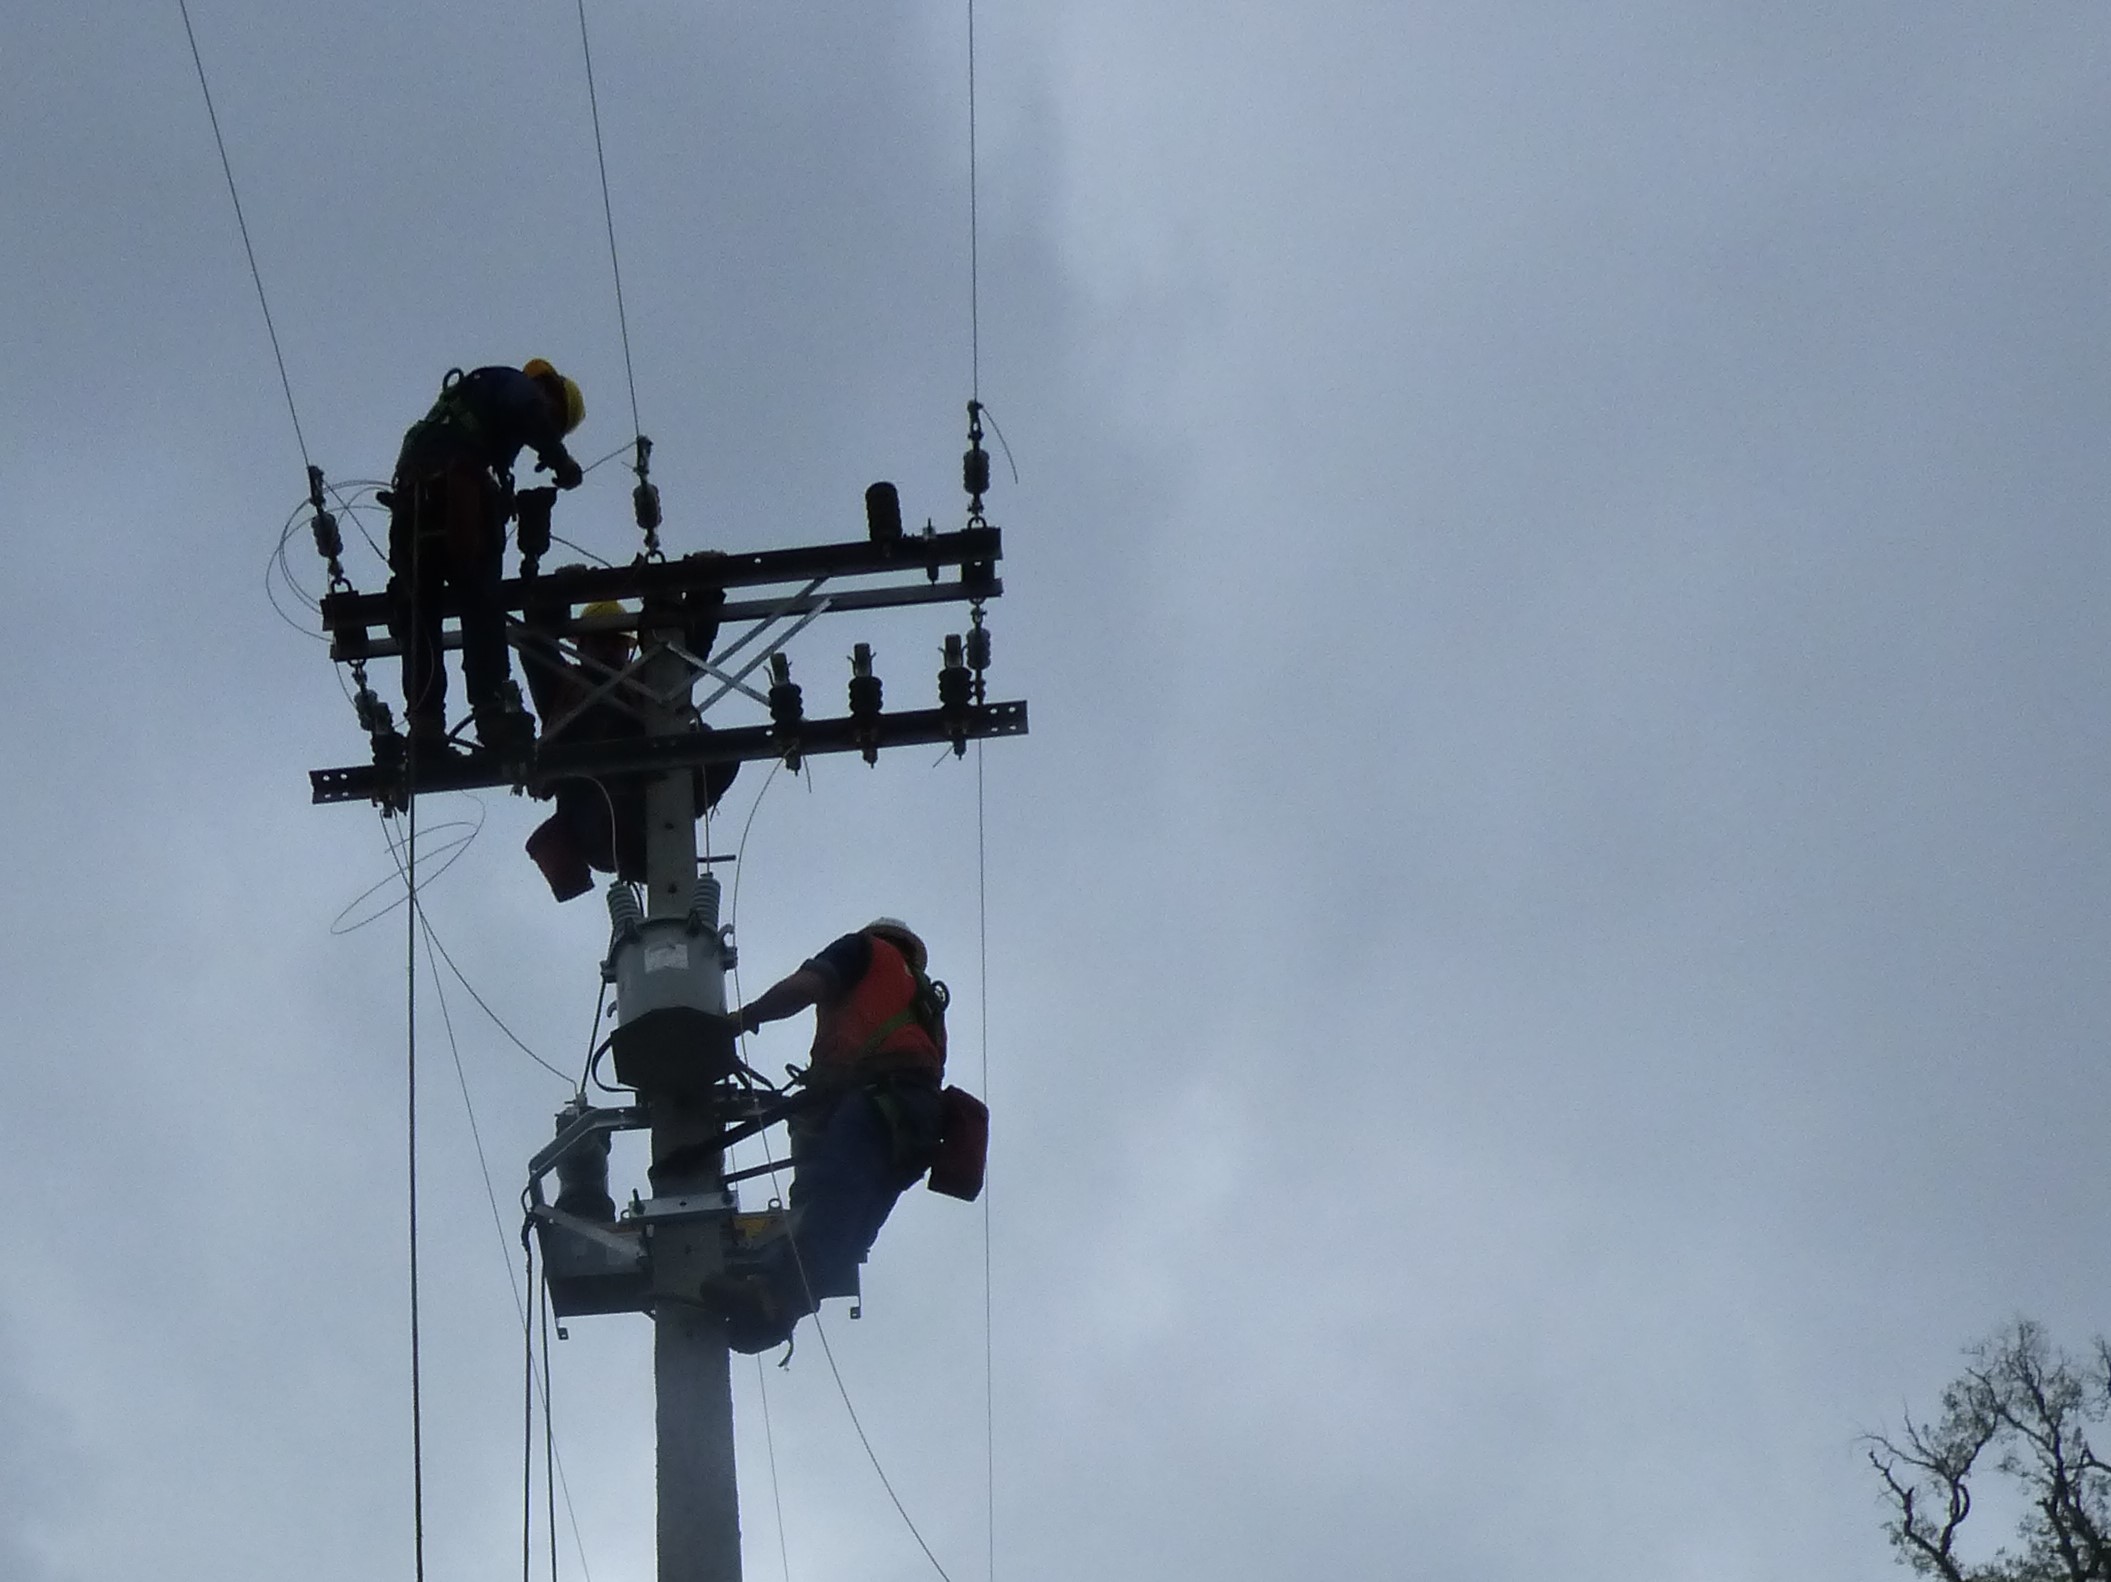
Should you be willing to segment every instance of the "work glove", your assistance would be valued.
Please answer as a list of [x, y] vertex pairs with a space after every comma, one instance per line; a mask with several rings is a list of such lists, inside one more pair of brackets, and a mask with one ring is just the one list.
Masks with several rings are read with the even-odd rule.
[[546, 466], [551, 473], [556, 487], [561, 490], [570, 490], [580, 486], [584, 476], [583, 469], [567, 454], [561, 452], [553, 462], [539, 464], [539, 470]]

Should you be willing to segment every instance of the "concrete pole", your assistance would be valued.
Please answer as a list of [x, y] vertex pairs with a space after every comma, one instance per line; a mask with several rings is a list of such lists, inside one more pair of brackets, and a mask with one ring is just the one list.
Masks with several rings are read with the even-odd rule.
[[[663, 1301], [654, 1309], [657, 1446], [657, 1542], [659, 1582], [740, 1582], [741, 1562], [729, 1355], [721, 1325], [693, 1306]], [[697, 882], [696, 814], [691, 771], [683, 769], [654, 776], [646, 787], [648, 919], [688, 915]], [[691, 672], [678, 656], [662, 649], [642, 666], [642, 679], [664, 700], [649, 723], [655, 735], [689, 731]], [[717, 1134], [712, 1118], [668, 1097], [651, 1102], [651, 1151], [654, 1164]], [[654, 1198], [682, 1196], [716, 1201], [726, 1191], [720, 1152], [691, 1156], [679, 1175], [655, 1173]], [[725, 1009], [723, 971], [713, 948], [704, 987], [711, 1002], [698, 1008], [722, 1014]], [[640, 635], [642, 640], [682, 640], [678, 625]]]

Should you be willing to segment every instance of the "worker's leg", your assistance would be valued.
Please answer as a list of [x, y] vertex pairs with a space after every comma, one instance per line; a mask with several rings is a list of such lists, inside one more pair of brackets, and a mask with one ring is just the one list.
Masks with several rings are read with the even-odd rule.
[[481, 719], [505, 701], [502, 691], [511, 674], [501, 590], [504, 544], [501, 498], [495, 485], [483, 468], [462, 464], [447, 474], [449, 550], [458, 589], [461, 613], [463, 674], [470, 703]]
[[793, 1243], [798, 1258], [789, 1285], [799, 1311], [812, 1311], [811, 1290], [848, 1283], [902, 1193], [929, 1163], [925, 1137], [935, 1144], [939, 1102], [935, 1087], [896, 1085], [881, 1099], [863, 1091], [846, 1096], [828, 1115], [810, 1150], [802, 1154], [789, 1196], [797, 1217]]
[[443, 498], [426, 482], [398, 482], [391, 517], [389, 611], [390, 631], [401, 647], [406, 723], [412, 737], [430, 740], [445, 736], [446, 683], [440, 647], [443, 602], [448, 570], [444, 540], [435, 529], [434, 515], [443, 508]]

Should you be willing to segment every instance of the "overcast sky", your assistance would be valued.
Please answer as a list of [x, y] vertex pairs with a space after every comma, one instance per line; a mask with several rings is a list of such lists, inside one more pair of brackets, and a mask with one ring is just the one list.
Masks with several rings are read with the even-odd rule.
[[[2075, 1345], [2111, 1323], [2106, 1224], [2106, 548], [2111, 10], [2086, 4], [1313, 3], [980, 5], [981, 390], [1017, 457], [990, 500], [1007, 539], [994, 688], [1031, 699], [1033, 734], [986, 752], [988, 987], [981, 992], [975, 760], [817, 761], [807, 782], [745, 770], [710, 835], [742, 853], [737, 922], [749, 992], [875, 912], [914, 920], [955, 992], [954, 1072], [991, 1099], [995, 1552], [998, 1577], [1881, 1578], [1894, 1573], [1857, 1434], [1934, 1403], [1964, 1344], [2023, 1311]], [[370, 809], [309, 806], [305, 770], [363, 754], [322, 645], [273, 611], [264, 568], [305, 484], [178, 8], [19, 7], [0, 53], [0, 461], [10, 538], [5, 989], [12, 1089], [0, 1191], [0, 1574], [29, 1582], [410, 1574], [403, 916], [339, 935], [332, 920], [393, 868]], [[675, 552], [856, 538], [864, 484], [894, 478], [911, 521], [956, 525], [970, 362], [965, 8], [594, 2], [589, 13], [637, 385]], [[334, 480], [378, 479], [447, 367], [547, 356], [586, 388], [586, 460], [633, 434], [573, 6], [192, 3], [308, 451]], [[461, 1073], [420, 966], [426, 1559], [461, 1582], [518, 1574], [521, 1430], [513, 1197], [566, 1092], [444, 978]], [[846, 1388], [898, 1493], [955, 1582], [988, 1574], [982, 1207], [910, 1194], [867, 1266], [864, 1317], [824, 1316]], [[749, 1577], [913, 1579], [933, 1574], [869, 1466], [810, 1332], [782, 1371], [736, 1364]], [[478, 833], [427, 896], [438, 937], [499, 1017], [560, 1068], [586, 1050], [606, 918], [593, 898], [557, 907], [519, 847], [541, 811], [492, 793], [430, 800], [423, 822]], [[556, 1432], [592, 1576], [651, 1575], [650, 1325], [582, 1318], [555, 1352]], [[869, 639], [894, 702], [927, 696], [948, 612], [816, 626], [791, 651], [818, 708]], [[636, 548], [616, 465], [561, 502], [557, 531], [613, 559]], [[771, 1069], [803, 1053], [793, 1023], [761, 1041]]]

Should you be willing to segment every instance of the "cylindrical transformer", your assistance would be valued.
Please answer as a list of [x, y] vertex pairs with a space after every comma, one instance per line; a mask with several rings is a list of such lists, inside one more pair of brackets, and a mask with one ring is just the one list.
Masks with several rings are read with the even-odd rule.
[[612, 949], [618, 1025], [612, 1039], [617, 1081], [645, 1092], [701, 1091], [733, 1070], [733, 1029], [725, 1017], [724, 968], [721, 939], [716, 926], [717, 880], [707, 874], [698, 880], [695, 903], [709, 906], [710, 917], [702, 922], [695, 914], [644, 919], [627, 935], [619, 935]]

